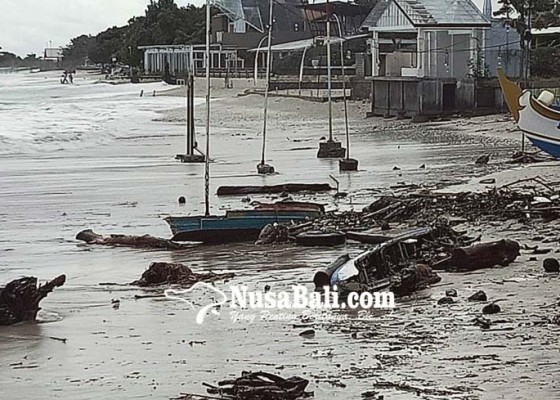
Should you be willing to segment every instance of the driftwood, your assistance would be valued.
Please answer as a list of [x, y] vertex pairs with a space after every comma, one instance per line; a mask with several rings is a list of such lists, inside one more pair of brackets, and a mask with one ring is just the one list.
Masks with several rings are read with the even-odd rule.
[[234, 380], [227, 380], [219, 382], [217, 386], [206, 384], [205, 385], [209, 394], [224, 396], [225, 399], [249, 400], [293, 400], [310, 396], [313, 394], [304, 391], [310, 381], [299, 377], [291, 377], [286, 379], [279, 376], [264, 372], [242, 372], [242, 376]]
[[37, 286], [37, 277], [25, 277], [10, 282], [4, 288], [0, 288], [0, 325], [9, 325], [24, 321], [34, 321], [40, 308], [39, 303], [55, 288], [63, 285], [66, 279], [65, 275], [61, 275], [56, 278], [42, 285]]
[[321, 192], [334, 190], [329, 184], [281, 184], [283, 185], [265, 186], [222, 186], [217, 189], [217, 196], [236, 195], [259, 194], [297, 193], [295, 192]]
[[170, 240], [151, 236], [150, 235], [136, 236], [118, 234], [105, 237], [94, 232], [90, 229], [79, 232], [75, 239], [83, 241], [89, 244], [93, 244], [113, 246], [121, 246], [137, 248], [150, 248], [174, 250], [187, 248], [187, 246]]
[[466, 271], [473, 271], [479, 269], [489, 268], [497, 265], [502, 266], [507, 266], [519, 256], [520, 252], [520, 247], [518, 242], [507, 239], [493, 242], [483, 243], [469, 247], [459, 248], [453, 250], [450, 258], [434, 265], [433, 269], [440, 269]]
[[188, 267], [179, 263], [155, 262], [149, 265], [149, 268], [142, 275], [140, 279], [131, 283], [131, 285], [135, 285], [143, 287], [170, 284], [191, 285], [197, 282], [203, 281], [206, 282], [212, 282], [218, 280], [233, 278], [234, 273], [218, 274], [212, 272], [206, 273], [195, 273]]

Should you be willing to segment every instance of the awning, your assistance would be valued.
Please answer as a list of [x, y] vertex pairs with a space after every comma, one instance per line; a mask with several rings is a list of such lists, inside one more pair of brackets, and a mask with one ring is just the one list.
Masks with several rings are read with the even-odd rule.
[[[321, 41], [325, 42], [326, 38], [327, 37], [320, 36], [313, 38], [300, 40], [278, 44], [271, 46], [272, 52], [282, 52], [302, 50], [307, 48], [314, 47], [317, 41]], [[338, 44], [342, 42], [362, 38], [368, 37], [371, 35], [368, 33], [366, 34], [362, 34], [349, 36], [341, 38], [335, 36], [331, 37], [331, 44]], [[257, 51], [266, 53], [268, 49], [266, 45], [259, 48], [250, 49], [249, 52], [257, 52]]]

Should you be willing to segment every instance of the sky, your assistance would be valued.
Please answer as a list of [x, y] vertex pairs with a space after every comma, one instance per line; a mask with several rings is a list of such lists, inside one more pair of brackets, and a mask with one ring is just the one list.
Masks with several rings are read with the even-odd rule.
[[[67, 45], [71, 39], [82, 34], [90, 34], [94, 35], [110, 27], [125, 25], [131, 17], [143, 15], [149, 0], [0, 0], [0, 50], [15, 53], [23, 57], [29, 53], [42, 54], [44, 47], [62, 47]], [[200, 5], [205, 0], [176, 0], [176, 4], [183, 5], [190, 3]], [[484, 0], [472, 0], [480, 9]], [[497, 7], [497, 0], [493, 0], [495, 10]]]

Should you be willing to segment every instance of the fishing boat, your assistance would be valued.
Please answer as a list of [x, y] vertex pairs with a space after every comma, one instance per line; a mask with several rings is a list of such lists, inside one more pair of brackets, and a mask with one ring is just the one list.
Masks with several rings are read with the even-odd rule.
[[206, 67], [206, 150], [204, 184], [205, 190], [205, 212], [203, 216], [170, 216], [164, 219], [169, 225], [173, 234], [173, 241], [198, 242], [210, 244], [245, 241], [255, 239], [266, 225], [276, 223], [298, 222], [319, 216], [324, 212], [323, 206], [313, 203], [291, 202], [280, 202], [272, 204], [258, 203], [253, 210], [235, 210], [227, 211], [224, 216], [210, 215], [210, 97], [210, 34], [210, 7], [209, 0], [206, 1], [206, 49], [205, 53]]
[[324, 213], [324, 207], [318, 204], [303, 202], [279, 202], [275, 203], [258, 203], [253, 210], [235, 210], [227, 211], [224, 216], [196, 216], [168, 217], [164, 220], [169, 224], [174, 235], [172, 241], [199, 242], [210, 244], [247, 241], [256, 239], [264, 227], [269, 224], [282, 224], [306, 221], [317, 217]]
[[560, 158], [560, 110], [553, 106], [554, 94], [544, 90], [538, 98], [534, 97], [529, 90], [522, 90], [518, 84], [509, 80], [502, 69], [498, 69], [498, 76], [504, 97], [511, 113], [516, 123], [519, 128], [531, 142], [535, 146], [556, 158]]

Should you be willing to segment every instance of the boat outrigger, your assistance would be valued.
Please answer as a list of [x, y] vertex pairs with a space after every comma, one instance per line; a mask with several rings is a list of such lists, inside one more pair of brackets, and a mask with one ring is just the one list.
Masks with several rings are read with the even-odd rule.
[[522, 90], [519, 85], [509, 80], [502, 69], [498, 69], [498, 76], [504, 97], [511, 113], [516, 123], [519, 128], [531, 142], [535, 146], [556, 158], [560, 158], [560, 110], [556, 108], [552, 104], [554, 97], [550, 92], [545, 91], [536, 99], [529, 90]]

